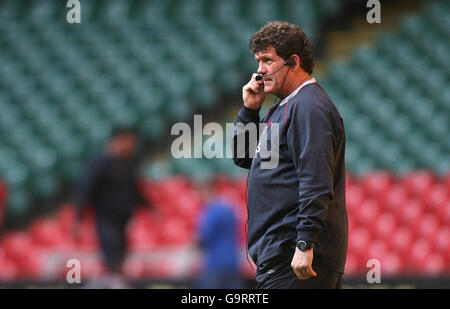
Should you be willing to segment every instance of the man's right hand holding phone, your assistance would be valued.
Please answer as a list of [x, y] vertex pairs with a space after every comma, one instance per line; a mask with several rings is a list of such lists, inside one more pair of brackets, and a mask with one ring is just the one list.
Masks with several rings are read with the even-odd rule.
[[257, 73], [254, 73], [250, 81], [244, 86], [242, 90], [244, 105], [248, 108], [252, 109], [259, 110], [265, 99], [266, 95], [264, 91], [264, 84], [263, 80], [256, 81]]

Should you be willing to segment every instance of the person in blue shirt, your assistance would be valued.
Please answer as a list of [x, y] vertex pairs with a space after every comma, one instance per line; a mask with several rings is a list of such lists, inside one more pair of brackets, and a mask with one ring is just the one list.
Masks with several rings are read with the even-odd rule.
[[197, 243], [203, 251], [204, 255], [204, 263], [202, 273], [198, 285], [199, 288], [208, 289], [234, 289], [242, 287], [239, 260], [239, 250], [237, 230], [237, 218], [231, 203], [224, 199], [219, 197], [214, 197], [206, 202], [203, 213], [200, 218], [198, 226]]

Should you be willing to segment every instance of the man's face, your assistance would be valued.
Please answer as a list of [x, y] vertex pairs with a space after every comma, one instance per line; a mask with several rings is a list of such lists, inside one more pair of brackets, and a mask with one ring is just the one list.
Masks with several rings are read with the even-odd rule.
[[126, 158], [131, 157], [136, 153], [137, 145], [137, 138], [132, 134], [125, 134], [119, 137], [118, 136], [117, 141], [119, 145], [121, 156]]
[[259, 67], [257, 73], [262, 74], [264, 83], [264, 92], [273, 94], [277, 95], [281, 87], [286, 76], [287, 66], [282, 69], [276, 73], [265, 78], [264, 75], [270, 74], [280, 69], [285, 61], [284, 59], [277, 55], [275, 48], [273, 46], [269, 46], [263, 51], [255, 53], [255, 59], [258, 63]]

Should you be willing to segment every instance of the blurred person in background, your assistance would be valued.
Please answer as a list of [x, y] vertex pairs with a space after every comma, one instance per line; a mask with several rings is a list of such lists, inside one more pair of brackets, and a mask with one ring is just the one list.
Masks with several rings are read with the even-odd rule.
[[127, 286], [122, 276], [122, 266], [126, 252], [126, 231], [127, 225], [133, 214], [135, 207], [140, 205], [150, 207], [149, 203], [139, 192], [135, 160], [138, 143], [138, 136], [131, 128], [121, 127], [114, 130], [104, 150], [91, 161], [81, 181], [76, 199], [77, 222], [74, 228], [75, 237], [79, 239], [80, 223], [84, 210], [91, 202], [95, 210], [95, 223], [103, 260], [106, 266], [108, 273], [103, 284], [110, 288], [126, 288]]
[[239, 248], [237, 231], [238, 223], [237, 217], [233, 208], [233, 204], [221, 196], [215, 194], [210, 182], [205, 182], [201, 187], [204, 203], [204, 207], [203, 212], [198, 223], [197, 234], [197, 244], [204, 253], [204, 264], [197, 284], [200, 289], [235, 289], [242, 288], [242, 281], [239, 264]]
[[[259, 137], [259, 143], [254, 154], [249, 152], [254, 145], [239, 145], [240, 135], [249, 133], [235, 133], [234, 150], [245, 147], [246, 156], [242, 158], [234, 157], [236, 165], [249, 169], [248, 180], [248, 246], [250, 255], [257, 266], [256, 279], [259, 288], [340, 288], [347, 252], [348, 226], [345, 202], [345, 134], [343, 121], [336, 107], [323, 89], [311, 75], [314, 64], [312, 44], [299, 26], [285, 22], [270, 22], [252, 35], [249, 45], [258, 63], [258, 70], [242, 89], [243, 103], [235, 124], [255, 124], [256, 129], [262, 122], [267, 124]], [[261, 142], [275, 149], [278, 164], [271, 168], [262, 168], [262, 162], [269, 160], [260, 154]], [[260, 121], [259, 112], [268, 92], [282, 99], [270, 109], [264, 119]], [[271, 144], [272, 122], [278, 124], [278, 135], [279, 145]]]
[[5, 211], [5, 205], [7, 200], [7, 196], [8, 194], [6, 185], [0, 180], [0, 233], [2, 232], [3, 228], [3, 219]]

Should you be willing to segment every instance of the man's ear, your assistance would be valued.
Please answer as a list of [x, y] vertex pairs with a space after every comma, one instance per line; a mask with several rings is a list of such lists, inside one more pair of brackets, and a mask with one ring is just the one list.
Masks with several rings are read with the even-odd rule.
[[291, 66], [291, 67], [295, 65], [295, 60], [291, 57], [287, 60], [285, 61], [287, 62], [285, 62], [287, 66]]
[[300, 68], [301, 61], [299, 56], [297, 54], [293, 54], [291, 57], [292, 64], [291, 66], [293, 70], [295, 70], [299, 68]]

